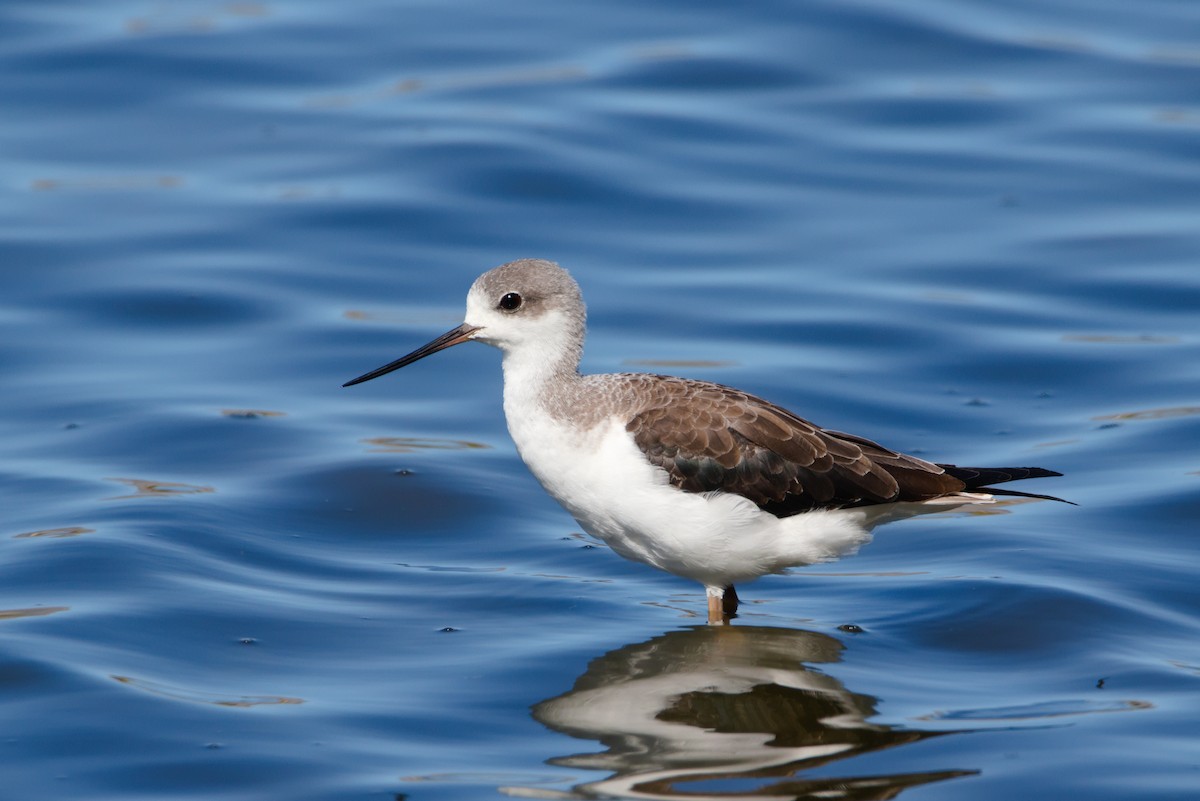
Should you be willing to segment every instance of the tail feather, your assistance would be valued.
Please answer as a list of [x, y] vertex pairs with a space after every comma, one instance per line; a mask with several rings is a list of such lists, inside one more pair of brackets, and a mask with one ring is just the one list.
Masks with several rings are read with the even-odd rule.
[[1059, 472], [1037, 467], [1013, 467], [993, 468], [963, 467], [954, 465], [938, 464], [948, 474], [964, 482], [967, 491], [982, 491], [995, 495], [1024, 497], [1056, 501], [1077, 505], [1072, 502], [1054, 496], [1031, 493], [1008, 489], [997, 489], [990, 485], [1032, 478], [1054, 477], [1063, 475]]

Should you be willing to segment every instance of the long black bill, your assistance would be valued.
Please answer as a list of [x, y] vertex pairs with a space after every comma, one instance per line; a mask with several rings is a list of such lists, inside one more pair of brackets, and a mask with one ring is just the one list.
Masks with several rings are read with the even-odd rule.
[[407, 355], [386, 365], [362, 375], [341, 385], [347, 387], [368, 381], [401, 368], [439, 351], [470, 340], [472, 334], [480, 328], [463, 323]]

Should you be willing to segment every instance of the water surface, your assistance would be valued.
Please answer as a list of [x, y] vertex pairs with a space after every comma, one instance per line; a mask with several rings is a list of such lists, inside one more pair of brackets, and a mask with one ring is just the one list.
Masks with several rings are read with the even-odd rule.
[[[1194, 798], [1200, 782], [1196, 529], [1200, 503], [1200, 149], [1200, 8], [1188, 3], [766, 3], [430, 4], [377, 1], [342, 8], [319, 3], [8, 3], [0, 14], [0, 362], [0, 718], [5, 798], [393, 799], [660, 797]], [[524, 470], [503, 428], [498, 353], [468, 346], [350, 391], [338, 385], [458, 324], [467, 286], [481, 270], [523, 255], [557, 259], [578, 277], [590, 305], [589, 371], [650, 370], [721, 381], [757, 392], [817, 422], [942, 462], [1045, 465], [1066, 476], [1036, 485], [1080, 504], [1003, 503], [985, 513], [929, 516], [884, 527], [857, 557], [748, 585], [733, 628], [707, 629], [701, 588], [620, 559], [585, 537]]]

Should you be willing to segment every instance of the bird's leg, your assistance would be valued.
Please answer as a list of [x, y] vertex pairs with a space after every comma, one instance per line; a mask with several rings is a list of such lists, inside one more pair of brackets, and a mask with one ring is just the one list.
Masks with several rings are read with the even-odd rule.
[[708, 624], [713, 625], [720, 625], [728, 623], [731, 618], [735, 616], [738, 605], [738, 599], [736, 591], [732, 585], [723, 588], [715, 587], [706, 588], [708, 612]]
[[707, 595], [708, 609], [708, 625], [721, 625], [726, 622], [723, 610], [723, 601], [722, 597], [714, 594]]
[[722, 610], [726, 618], [732, 618], [736, 615], [739, 604], [739, 599], [735, 588], [732, 584], [724, 588], [724, 592], [722, 598]]

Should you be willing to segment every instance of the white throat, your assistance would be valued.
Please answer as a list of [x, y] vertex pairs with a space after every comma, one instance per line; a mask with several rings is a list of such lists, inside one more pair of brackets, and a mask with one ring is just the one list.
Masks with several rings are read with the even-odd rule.
[[560, 339], [554, 341], [544, 340], [539, 342], [527, 341], [516, 347], [503, 348], [504, 407], [511, 429], [516, 418], [549, 416], [553, 408], [564, 403], [565, 399], [581, 378], [577, 365], [577, 349]]

